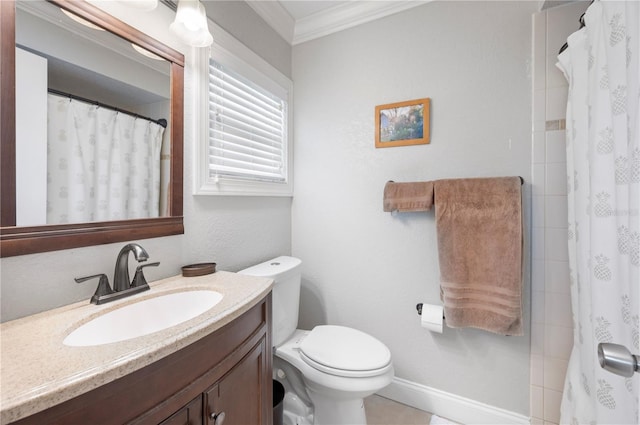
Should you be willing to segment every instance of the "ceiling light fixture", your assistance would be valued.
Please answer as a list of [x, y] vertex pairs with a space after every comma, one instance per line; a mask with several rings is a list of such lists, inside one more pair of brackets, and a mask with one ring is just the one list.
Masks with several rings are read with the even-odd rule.
[[68, 17], [72, 20], [85, 26], [89, 28], [101, 31], [105, 31], [104, 29], [78, 16], [73, 13], [66, 10], [67, 9], [60, 8], [61, 11]]
[[213, 42], [213, 38], [208, 29], [208, 24], [206, 14], [204, 7], [199, 0], [179, 0], [175, 20], [170, 26], [170, 30], [185, 43], [191, 46], [198, 47], [207, 47]]
[[156, 60], [164, 60], [163, 58], [141, 47], [134, 43], [131, 43], [132, 48], [137, 52], [141, 54], [146, 57]]

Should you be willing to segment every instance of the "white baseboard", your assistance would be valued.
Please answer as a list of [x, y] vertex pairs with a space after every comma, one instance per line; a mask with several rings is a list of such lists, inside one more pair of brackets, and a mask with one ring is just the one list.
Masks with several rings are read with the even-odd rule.
[[474, 424], [490, 424], [495, 425], [499, 424], [510, 425], [530, 424], [530, 418], [523, 415], [456, 395], [399, 378], [394, 378], [391, 384], [376, 394], [393, 400], [434, 414], [465, 425]]

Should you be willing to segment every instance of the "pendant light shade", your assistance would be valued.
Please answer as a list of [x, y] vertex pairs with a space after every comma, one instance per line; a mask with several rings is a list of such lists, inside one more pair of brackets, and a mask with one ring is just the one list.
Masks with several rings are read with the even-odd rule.
[[213, 36], [209, 33], [207, 19], [204, 7], [199, 0], [179, 0], [175, 20], [170, 26], [170, 30], [186, 44], [196, 47], [204, 47], [208, 46], [213, 42]]

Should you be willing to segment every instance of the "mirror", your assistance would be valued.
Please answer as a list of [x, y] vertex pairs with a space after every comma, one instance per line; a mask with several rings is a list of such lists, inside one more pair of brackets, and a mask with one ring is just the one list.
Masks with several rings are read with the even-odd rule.
[[182, 206], [182, 150], [184, 57], [177, 52], [83, 1], [53, 0], [49, 2], [38, 1], [0, 2], [0, 13], [2, 60], [2, 123], [0, 128], [2, 156], [2, 190], [0, 256], [8, 256], [183, 233]]
[[159, 217], [167, 215], [168, 176], [170, 155], [170, 62], [69, 12], [45, 1], [18, 1], [16, 5], [16, 226], [30, 226]]

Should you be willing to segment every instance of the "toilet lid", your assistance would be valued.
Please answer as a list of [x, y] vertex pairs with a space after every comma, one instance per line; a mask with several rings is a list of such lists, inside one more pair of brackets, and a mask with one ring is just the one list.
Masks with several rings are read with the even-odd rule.
[[301, 357], [312, 367], [329, 373], [346, 376], [342, 371], [346, 372], [350, 376], [360, 375], [365, 376], [371, 376], [371, 372], [379, 373], [379, 370], [390, 366], [391, 356], [389, 349], [380, 341], [365, 333], [348, 327], [326, 325], [315, 327], [304, 339], [300, 344]]

